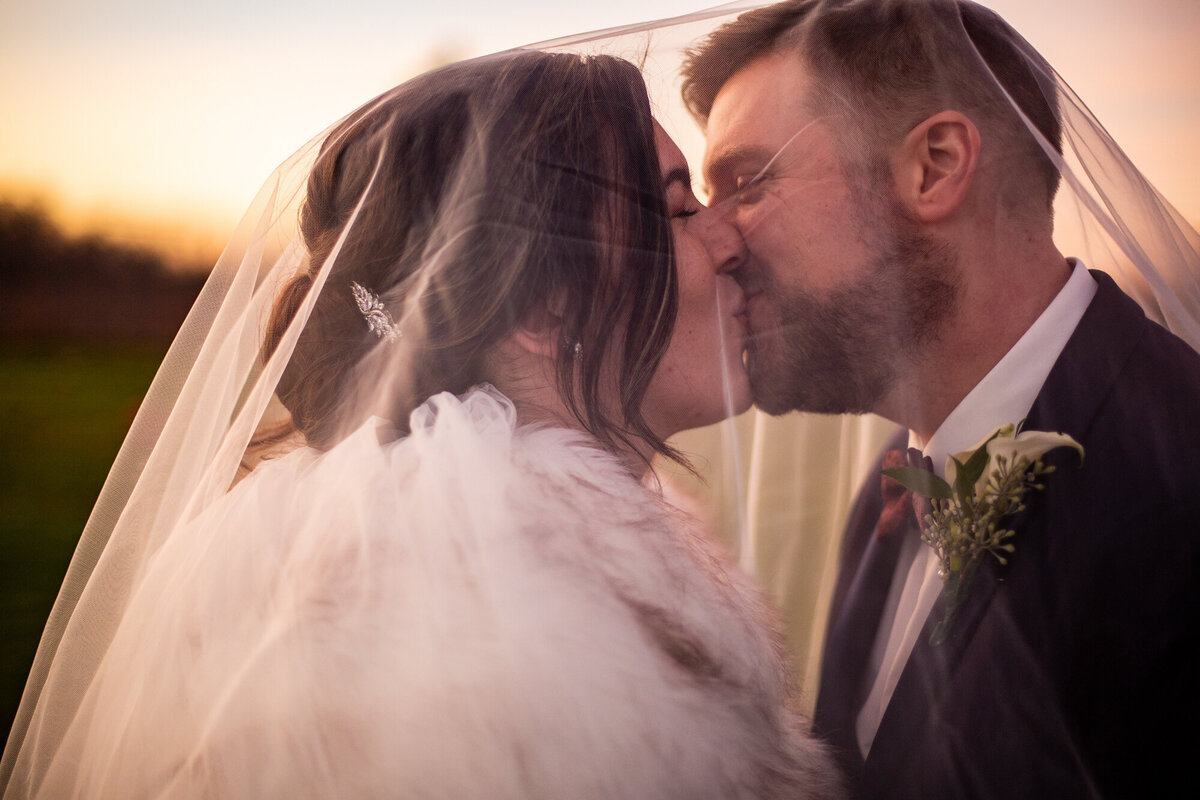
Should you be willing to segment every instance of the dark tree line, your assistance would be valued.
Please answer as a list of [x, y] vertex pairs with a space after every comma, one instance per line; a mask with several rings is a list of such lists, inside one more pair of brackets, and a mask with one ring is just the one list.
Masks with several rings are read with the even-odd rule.
[[114, 243], [96, 236], [72, 237], [66, 235], [39, 209], [0, 201], [0, 338], [8, 340], [91, 340], [124, 341], [169, 339], [178, 328], [204, 282], [204, 274], [170, 271], [161, 257], [151, 251]]

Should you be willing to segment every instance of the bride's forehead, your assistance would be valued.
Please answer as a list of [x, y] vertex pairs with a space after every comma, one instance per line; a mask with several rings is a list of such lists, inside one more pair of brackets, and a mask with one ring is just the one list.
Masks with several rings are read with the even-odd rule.
[[681, 150], [661, 125], [655, 120], [654, 127], [656, 144], [661, 172], [664, 177], [681, 169], [686, 171], [689, 167]]

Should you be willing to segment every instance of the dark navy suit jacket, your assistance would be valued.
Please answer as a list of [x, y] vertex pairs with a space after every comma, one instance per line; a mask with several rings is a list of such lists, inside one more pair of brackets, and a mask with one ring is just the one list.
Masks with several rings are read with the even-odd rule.
[[865, 484], [848, 523], [831, 614], [815, 717], [816, 729], [836, 746], [859, 798], [1031, 798], [1195, 796], [1200, 752], [1198, 615], [1200, 604], [1200, 355], [1155, 323], [1103, 273], [1094, 273], [1099, 289], [1035, 401], [1024, 428], [1067, 432], [1086, 448], [1083, 463], [1069, 447], [1053, 451], [1044, 459], [1058, 468], [1045, 479], [1046, 489], [1027, 493], [1027, 509], [1010, 519], [1016, 550], [1006, 567], [991, 559], [981, 568], [947, 641], [934, 647], [928, 637], [941, 612], [940, 599], [909, 658], [864, 765], [855, 742], [854, 722], [865, 696], [864, 669], [894, 570], [900, 536], [880, 540], [872, 535], [881, 509], [878, 471]]

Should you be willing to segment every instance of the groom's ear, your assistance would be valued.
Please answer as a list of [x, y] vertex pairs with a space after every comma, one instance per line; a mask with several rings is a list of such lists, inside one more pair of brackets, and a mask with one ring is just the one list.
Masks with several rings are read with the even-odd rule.
[[894, 153], [892, 167], [898, 197], [911, 216], [921, 222], [938, 222], [952, 216], [963, 204], [978, 166], [981, 140], [978, 129], [966, 115], [956, 111], [942, 111], [926, 119], [911, 130]]

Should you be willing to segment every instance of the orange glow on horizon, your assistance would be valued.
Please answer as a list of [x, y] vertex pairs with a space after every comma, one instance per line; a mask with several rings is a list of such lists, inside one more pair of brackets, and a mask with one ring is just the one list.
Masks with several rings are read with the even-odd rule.
[[[207, 28], [169, 6], [119, 0], [103, 14], [119, 17], [103, 31], [70, 29], [88, 22], [79, 3], [80, 19], [71, 24], [60, 0], [40, 12], [38, 4], [4, 9], [0, 21], [9, 23], [0, 43], [0, 105], [9, 124], [0, 127], [0, 200], [39, 204], [70, 234], [95, 234], [156, 249], [174, 264], [213, 262], [256, 192], [279, 162], [355, 105], [435, 63], [532, 40], [614, 23], [593, 9], [569, 10], [557, 3], [515, 0], [503, 9], [481, 3], [464, 19], [461, 9], [415, 13], [384, 3], [353, 0], [337, 11], [298, 8], [294, 19], [263, 22], [264, 30], [278, 33], [286, 21], [286, 34], [269, 39], [229, 4], [219, 3], [206, 13], [213, 21]], [[1135, 7], [1126, 0], [1095, 0], [1084, 10], [1049, 6], [1038, 0], [983, 0], [1004, 16], [1055, 64], [1142, 171], [1193, 226], [1200, 228], [1200, 94], [1194, 82], [1200, 71], [1200, 3], [1148, 0]], [[630, 21], [704, 7], [720, 0], [672, 0], [653, 7], [615, 0], [605, 13]], [[120, 12], [158, 23], [143, 30], [127, 25]]]
[[188, 271], [209, 269], [215, 263], [240, 216], [240, 212], [221, 213], [211, 209], [193, 209], [191, 214], [184, 214], [180, 205], [165, 213], [162, 208], [133, 204], [73, 204], [65, 200], [54, 188], [25, 182], [0, 180], [0, 201], [22, 208], [31, 208], [44, 214], [51, 223], [68, 237], [99, 237], [111, 242], [152, 251], [161, 257], [169, 268]]

